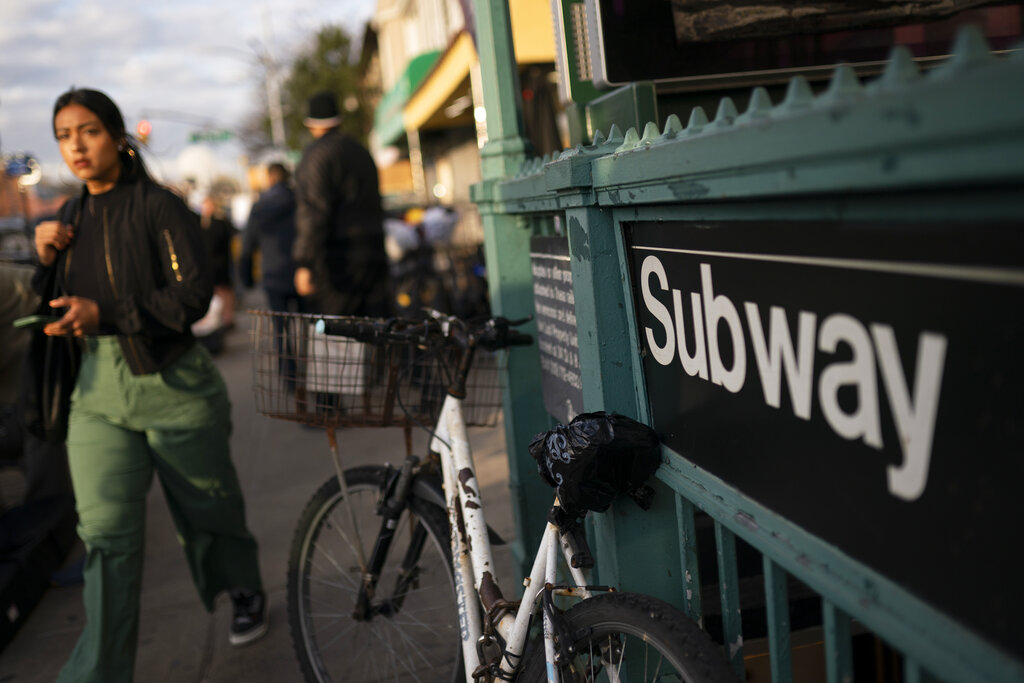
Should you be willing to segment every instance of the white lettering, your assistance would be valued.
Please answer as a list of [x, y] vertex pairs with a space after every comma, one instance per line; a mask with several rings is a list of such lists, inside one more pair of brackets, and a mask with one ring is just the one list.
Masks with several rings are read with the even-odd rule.
[[[710, 359], [711, 379], [713, 383], [721, 385], [734, 394], [740, 390], [745, 382], [746, 368], [746, 352], [740, 317], [732, 301], [724, 295], [714, 296], [710, 264], [701, 264], [700, 268], [707, 334], [708, 352]], [[733, 364], [731, 369], [726, 369], [721, 359], [718, 332], [720, 321], [726, 322], [731, 337], [733, 352]]]
[[794, 352], [791, 336], [784, 308], [776, 306], [770, 307], [769, 340], [765, 339], [758, 307], [755, 303], [746, 302], [745, 307], [752, 345], [766, 403], [778, 409], [781, 404], [781, 370], [784, 370], [795, 415], [805, 420], [810, 420], [812, 395], [814, 343], [816, 315], [805, 311], [799, 312], [798, 331], [798, 351]]
[[701, 298], [697, 293], [691, 293], [691, 299], [692, 317], [695, 341], [693, 354], [688, 353], [685, 330], [685, 319], [682, 307], [682, 296], [680, 291], [673, 289], [673, 295], [679, 355], [684, 369], [690, 376], [699, 375], [700, 379], [708, 380], [708, 368], [705, 343]]
[[888, 486], [891, 493], [907, 500], [914, 500], [922, 494], [926, 485], [945, 356], [946, 340], [944, 336], [928, 332], [921, 334], [918, 345], [913, 396], [909, 395], [906, 380], [903, 373], [893, 329], [889, 325], [871, 324], [871, 332], [875, 343], [884, 386], [899, 436], [904, 459], [900, 467], [890, 465], [887, 470]]
[[664, 366], [672, 363], [675, 353], [674, 327], [670, 312], [667, 307], [652, 295], [650, 288], [650, 275], [656, 275], [661, 290], [667, 290], [667, 276], [660, 260], [652, 255], [645, 258], [641, 270], [642, 293], [645, 304], [650, 312], [662, 325], [665, 331], [666, 338], [664, 346], [657, 346], [654, 336], [654, 331], [649, 327], [645, 327], [647, 342], [653, 356], [659, 364]]
[[[846, 343], [854, 351], [851, 362], [836, 362], [825, 368], [819, 380], [819, 401], [826, 420], [837, 433], [850, 440], [861, 438], [867, 444], [877, 449], [882, 447], [881, 431], [878, 406], [878, 397], [873, 350], [867, 331], [861, 323], [851, 316], [843, 314], [834, 314], [824, 320], [819, 333], [819, 349], [834, 354], [840, 342]], [[857, 408], [851, 413], [845, 412], [839, 404], [838, 393], [842, 386], [853, 386], [857, 388]]]
[[[787, 386], [794, 416], [807, 421], [811, 418], [815, 393], [815, 353], [836, 354], [841, 345], [850, 348], [850, 359], [827, 362], [817, 375], [817, 400], [824, 420], [836, 434], [851, 441], [859, 440], [875, 449], [883, 449], [880, 396], [877, 377], [880, 373], [903, 456], [902, 464], [887, 466], [888, 492], [909, 502], [920, 497], [926, 489], [948, 340], [940, 333], [926, 332], [919, 334], [912, 393], [908, 375], [904, 371], [893, 327], [879, 323], [866, 324], [845, 313], [829, 314], [818, 327], [816, 313], [798, 311], [795, 344], [786, 309], [780, 306], [769, 306], [767, 332], [757, 302], [744, 302], [745, 319], [766, 405], [781, 408], [783, 378]], [[724, 294], [715, 295], [711, 265], [700, 263], [701, 292], [691, 293], [689, 317], [684, 306], [684, 292], [671, 288], [663, 262], [652, 254], [644, 259], [641, 270], [642, 298], [651, 316], [664, 330], [664, 343], [656, 344], [657, 326], [645, 327], [646, 342], [653, 358], [663, 367], [673, 364], [677, 352], [684, 371], [736, 394], [744, 387], [746, 376], [746, 338], [742, 318], [732, 300]], [[719, 341], [723, 322], [733, 350], [731, 368], [727, 368]], [[654, 295], [672, 292], [672, 310]], [[572, 335], [552, 334], [559, 341], [573, 347]], [[693, 349], [687, 339], [687, 316], [693, 324]], [[578, 375], [565, 378], [571, 383], [579, 382]]]
[[556, 319], [558, 316], [559, 310], [538, 302], [535, 302], [535, 309], [538, 316], [542, 316], [547, 318]]

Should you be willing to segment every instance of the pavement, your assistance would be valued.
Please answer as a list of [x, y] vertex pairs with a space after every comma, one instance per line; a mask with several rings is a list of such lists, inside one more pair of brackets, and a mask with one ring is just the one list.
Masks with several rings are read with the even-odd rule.
[[[324, 431], [265, 417], [256, 412], [252, 393], [248, 335], [250, 318], [241, 310], [236, 317], [236, 328], [227, 336], [225, 349], [215, 358], [229, 388], [233, 406], [232, 456], [246, 497], [248, 525], [259, 541], [261, 566], [269, 603], [270, 632], [262, 639], [241, 649], [230, 646], [227, 639], [231, 608], [227, 595], [220, 596], [213, 614], [205, 612], [192, 583], [160, 485], [152, 485], [147, 506], [147, 536], [135, 681], [139, 683], [217, 683], [302, 681], [294, 653], [286, 615], [286, 572], [290, 543], [299, 514], [315, 491], [334, 471]], [[11, 643], [0, 654], [0, 683], [52, 683], [74, 646], [84, 621], [80, 586], [50, 588]], [[511, 515], [503, 429], [499, 427], [469, 429], [489, 524], [509, 541], [516, 536]], [[400, 463], [406, 453], [401, 429], [348, 429], [338, 435], [344, 467], [387, 462]], [[512, 556], [508, 546], [495, 548], [494, 556], [505, 595], [517, 595], [518, 587], [511, 575]], [[251, 291], [243, 298], [240, 307], [261, 307], [263, 297]], [[414, 452], [425, 452], [427, 434], [414, 434]], [[83, 552], [77, 545], [68, 562]]]

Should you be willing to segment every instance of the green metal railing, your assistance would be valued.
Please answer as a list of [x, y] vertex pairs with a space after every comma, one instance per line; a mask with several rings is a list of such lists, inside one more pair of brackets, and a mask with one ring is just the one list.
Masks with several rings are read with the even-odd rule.
[[[587, 143], [546, 158], [518, 159], [518, 169], [498, 168], [485, 157], [485, 179], [473, 192], [485, 218], [488, 262], [497, 310], [516, 315], [531, 312], [527, 239], [533, 234], [559, 232], [567, 237], [571, 259], [585, 409], [615, 411], [650, 421], [623, 227], [636, 222], [843, 220], [851, 221], [978, 220], [1021, 224], [1024, 210], [1024, 60], [1020, 50], [1007, 57], [994, 57], [978, 31], [961, 31], [949, 61], [922, 75], [907, 52], [896, 49], [881, 77], [863, 84], [849, 68], [838, 67], [828, 87], [816, 96], [802, 76], [791, 80], [782, 101], [772, 102], [766, 89], [754, 88], [742, 112], [726, 97], [712, 116], [696, 107], [685, 125], [676, 115], [623, 132], [615, 126]], [[901, 655], [903, 681], [1024, 681], [1024, 663], [885, 577], [752, 499], [667, 447], [659, 474], [661, 494], [653, 516], [640, 516], [621, 505], [595, 518], [592, 530], [604, 582], [640, 588], [679, 604], [698, 621], [708, 613], [700, 587], [717, 579], [722, 643], [741, 677], [744, 664], [742, 579], [737, 572], [737, 546], [740, 541], [760, 554], [771, 681], [793, 681], [790, 611], [794, 578], [821, 598], [820, 630], [828, 682], [853, 681], [853, 633], [870, 631]], [[532, 543], [526, 510], [550, 493], [531, 489], [525, 473], [533, 469], [522, 442], [551, 422], [530, 398], [538, 388], [536, 355], [517, 351], [518, 370], [511, 374], [506, 413], [520, 544]], [[699, 520], [712, 519], [718, 577], [700, 577]], [[502, 17], [484, 16], [479, 22], [481, 61], [497, 80], [508, 66], [487, 38], [487, 27]], [[652, 548], [672, 548], [661, 561], [638, 566], [632, 559], [639, 546], [648, 558]], [[958, 577], [950, 576], [950, 590], [962, 589]], [[477, 8], [503, 3], [478, 0]]]

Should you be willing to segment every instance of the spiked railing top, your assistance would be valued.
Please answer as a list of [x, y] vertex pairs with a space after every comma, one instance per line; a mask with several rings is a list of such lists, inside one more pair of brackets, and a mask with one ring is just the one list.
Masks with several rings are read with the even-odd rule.
[[[677, 115], [670, 115], [660, 129], [656, 122], [647, 122], [642, 131], [631, 127], [624, 134], [613, 124], [608, 132], [596, 131], [590, 144], [581, 144], [550, 155], [525, 160], [511, 183], [532, 179], [529, 192], [588, 192], [625, 183], [638, 184], [663, 182], [665, 177], [705, 171], [727, 176], [731, 169], [772, 162], [792, 164], [805, 157], [849, 154], [855, 145], [863, 149], [897, 148], [917, 136], [938, 135], [952, 116], [938, 103], [958, 98], [988, 68], [1011, 68], [1024, 77], [1024, 50], [1013, 51], [1008, 59], [994, 56], [979, 29], [968, 26], [957, 33], [950, 58], [923, 76], [906, 47], [893, 47], [883, 74], [864, 85], [852, 67], [838, 64], [827, 86], [817, 96], [804, 76], [791, 78], [780, 102], [774, 103], [765, 87], [754, 87], [742, 113], [730, 97], [722, 97], [712, 120], [702, 107], [693, 107], [685, 127]], [[896, 131], [893, 122], [902, 116], [907, 121], [924, 116], [919, 111], [928, 111], [928, 122], [938, 126], [930, 132], [923, 127]], [[836, 127], [841, 120], [864, 118], [873, 107], [878, 110], [877, 122], [870, 125], [863, 120], [843, 131]], [[1018, 79], [1012, 102], [1005, 102], [1004, 107], [1021, 107], [1022, 79]], [[987, 125], [981, 120], [973, 122], [958, 114], [960, 128]], [[656, 190], [652, 196], [638, 201], [661, 201], [669, 196]], [[524, 197], [527, 190], [525, 184], [512, 194]], [[684, 157], [690, 162], [683, 170], [676, 160]], [[1024, 111], [1014, 115], [1024, 129]], [[745, 131], [756, 134], [756, 145]]]

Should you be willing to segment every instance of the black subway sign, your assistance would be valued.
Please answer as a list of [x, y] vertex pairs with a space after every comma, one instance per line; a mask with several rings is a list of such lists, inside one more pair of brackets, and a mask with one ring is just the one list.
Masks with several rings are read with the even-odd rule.
[[[667, 446], [751, 497], [1019, 654], [1024, 652], [1024, 636], [1011, 625], [1024, 604], [1012, 542], [1023, 511], [1017, 491], [1024, 478], [1024, 244], [1019, 226], [946, 224], [746, 223], [642, 223], [626, 225], [637, 328], [653, 425]], [[961, 586], [976, 579], [977, 589], [949, 591], [950, 575]]]
[[[699, 263], [701, 291], [688, 293], [687, 305], [680, 289], [670, 289], [662, 257], [651, 252], [641, 262], [640, 284], [644, 305], [654, 321], [644, 328], [646, 345], [656, 363], [666, 367], [678, 361], [684, 372], [737, 393], [750, 381], [759, 381], [765, 404], [780, 409], [783, 384], [787, 387], [789, 408], [799, 419], [811, 420], [812, 401], [833, 432], [846, 439], [859, 440], [872, 448], [883, 449], [877, 375], [881, 376], [902, 452], [902, 464], [887, 466], [889, 492], [908, 501], [919, 498], [925, 487], [947, 339], [943, 334], [925, 331], [919, 333], [913, 391], [909, 391], [892, 325], [874, 322], [866, 324], [841, 311], [829, 314], [819, 323], [817, 313], [804, 310], [796, 311], [797, 329], [790, 330], [791, 314], [776, 304], [763, 311], [757, 302], [745, 301], [740, 309], [726, 294], [715, 294], [711, 264]], [[851, 349], [853, 358], [836, 360], [834, 356], [815, 372], [815, 351], [831, 355], [843, 344]], [[847, 386], [857, 394], [856, 406], [848, 412], [840, 405], [839, 394]], [[661, 303], [660, 297], [671, 291], [672, 309]], [[693, 349], [688, 349], [686, 326], [692, 325]], [[722, 346], [732, 349], [729, 366], [723, 360]], [[746, 347], [752, 347], [752, 362], [748, 363]]]

